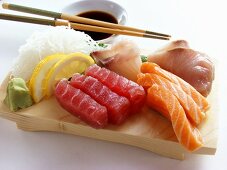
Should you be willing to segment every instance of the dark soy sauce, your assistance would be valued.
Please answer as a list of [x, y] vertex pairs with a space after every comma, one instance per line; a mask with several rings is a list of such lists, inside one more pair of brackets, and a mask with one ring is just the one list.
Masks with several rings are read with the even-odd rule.
[[[113, 23], [117, 24], [118, 23], [116, 18], [110, 14], [106, 12], [100, 11], [86, 11], [88, 12], [84, 12], [77, 15], [78, 16], [87, 18], [94, 19], [107, 22]], [[96, 40], [100, 40], [105, 39], [111, 36], [112, 34], [103, 33], [87, 31], [83, 31], [90, 36], [91, 36], [92, 39]]]

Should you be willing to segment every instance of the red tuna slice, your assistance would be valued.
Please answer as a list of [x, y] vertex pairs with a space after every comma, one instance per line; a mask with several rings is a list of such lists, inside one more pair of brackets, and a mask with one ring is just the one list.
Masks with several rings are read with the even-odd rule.
[[75, 88], [70, 85], [66, 79], [62, 79], [57, 85], [55, 89], [55, 95], [57, 100], [63, 108], [80, 119], [85, 122], [89, 125], [95, 128], [102, 128], [106, 126], [108, 122], [108, 118], [107, 111], [106, 107], [103, 106], [98, 103], [88, 95], [83, 92], [79, 89]]
[[71, 85], [76, 88], [80, 89], [87, 94], [97, 101], [99, 103], [107, 108], [109, 122], [113, 124], [121, 124], [128, 116], [130, 107], [130, 103], [128, 99], [122, 96], [120, 96], [112, 91], [107, 87], [101, 83], [101, 82], [94, 78], [89, 76], [79, 75], [81, 74], [75, 74], [72, 78], [70, 82]]
[[109, 70], [105, 68], [102, 68], [96, 65], [92, 65], [86, 70], [86, 74], [87, 76], [91, 76], [97, 79], [113, 91], [119, 95], [123, 96], [129, 99], [131, 106], [131, 112], [136, 113], [134, 112], [138, 112], [143, 105], [144, 105], [146, 96], [143, 87], [132, 81]]

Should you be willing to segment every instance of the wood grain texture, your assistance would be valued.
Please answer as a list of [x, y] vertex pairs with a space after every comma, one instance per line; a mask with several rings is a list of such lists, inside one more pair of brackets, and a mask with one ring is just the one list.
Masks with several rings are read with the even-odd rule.
[[[139, 113], [132, 116], [123, 124], [119, 126], [108, 125], [106, 129], [94, 129], [88, 126], [77, 118], [70, 114], [68, 112], [61, 108], [54, 97], [43, 101], [28, 108], [15, 112], [10, 112], [8, 108], [2, 102], [6, 94], [6, 85], [9, 79], [9, 75], [7, 77], [0, 87], [0, 116], [10, 120], [16, 122], [18, 128], [27, 131], [49, 131], [72, 134], [102, 140], [125, 144], [142, 148], [167, 157], [178, 159], [184, 159], [184, 155], [187, 151], [178, 143], [170, 122], [160, 114], [146, 107]], [[212, 91], [208, 98], [208, 100], [211, 105], [210, 109], [207, 113], [207, 119], [200, 125], [199, 129], [201, 132], [204, 139], [204, 146], [191, 154], [200, 154], [211, 155], [215, 154], [217, 143], [218, 117], [217, 86], [218, 85], [214, 84]]]

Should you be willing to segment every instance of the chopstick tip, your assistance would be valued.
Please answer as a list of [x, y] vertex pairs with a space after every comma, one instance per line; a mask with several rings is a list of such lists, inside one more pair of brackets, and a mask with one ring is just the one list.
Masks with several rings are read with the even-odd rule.
[[2, 6], [3, 9], [8, 9], [9, 5], [8, 3], [3, 3]]
[[145, 33], [146, 34], [155, 35], [165, 37], [169, 37], [170, 39], [171, 35], [160, 33], [146, 30]]
[[170, 40], [170, 37], [164, 37], [155, 35], [145, 34], [144, 33], [143, 37], [156, 39], [165, 40]]

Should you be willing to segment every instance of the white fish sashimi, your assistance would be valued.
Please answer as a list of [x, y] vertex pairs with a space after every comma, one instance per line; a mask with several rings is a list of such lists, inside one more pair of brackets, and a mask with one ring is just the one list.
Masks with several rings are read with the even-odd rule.
[[140, 56], [140, 50], [139, 48], [134, 42], [126, 40], [122, 40], [118, 42], [117, 42], [109, 49], [98, 51], [93, 52], [92, 55], [95, 59], [99, 61], [103, 64], [105, 65], [105, 67], [119, 74], [120, 75], [125, 77], [131, 80], [136, 82], [137, 78], [137, 76], [140, 72], [140, 67], [142, 63]]
[[210, 93], [212, 86], [212, 82], [214, 79], [214, 65], [210, 59], [206, 54], [190, 49], [187, 42], [182, 40], [177, 40], [179, 41], [174, 41], [169, 44], [162, 49], [148, 56], [148, 60], [149, 62], [153, 62], [157, 64], [164, 69], [180, 77], [190, 84], [199, 92], [204, 96], [206, 96]]

